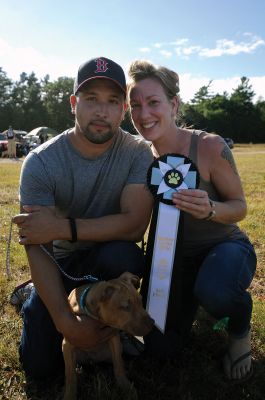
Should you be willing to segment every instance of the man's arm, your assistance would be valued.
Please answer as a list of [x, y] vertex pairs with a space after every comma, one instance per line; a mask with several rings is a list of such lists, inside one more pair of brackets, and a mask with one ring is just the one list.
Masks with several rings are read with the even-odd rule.
[[[47, 243], [56, 239], [71, 240], [71, 232], [68, 220], [56, 216], [54, 208], [35, 206], [26, 208], [28, 213], [16, 215], [13, 220], [18, 225], [20, 233], [20, 243], [25, 244], [33, 281], [39, 294], [47, 308], [58, 330], [73, 344], [77, 343], [81, 346], [88, 347], [107, 339], [112, 335], [113, 331], [109, 328], [104, 328], [88, 317], [86, 321], [78, 319], [71, 311], [57, 266], [47, 254], [36, 244]], [[121, 213], [98, 218], [85, 220], [77, 219], [78, 240], [102, 241], [122, 239], [136, 241], [142, 238], [149, 222], [153, 201], [151, 195], [145, 185], [128, 185], [123, 191], [121, 198]]]
[[[112, 240], [117, 240], [140, 241], [149, 223], [153, 202], [152, 196], [144, 184], [129, 184], [123, 190], [120, 203], [121, 209], [119, 214], [108, 215], [99, 218], [81, 219], [76, 219], [77, 231], [77, 236], [79, 241], [95, 241], [102, 242]], [[55, 212], [47, 207], [33, 206], [24, 206], [25, 213], [14, 217], [14, 222], [18, 224], [21, 229], [21, 235], [20, 244], [34, 244], [47, 243], [56, 240], [71, 240], [71, 232], [68, 219], [57, 217]]]
[[[61, 278], [58, 267], [49, 255], [38, 245], [26, 245], [25, 248], [31, 272], [32, 280], [39, 295], [46, 306], [52, 318], [57, 330], [62, 333], [71, 344], [86, 348], [92, 347], [99, 343], [109, 339], [113, 334], [113, 330], [88, 317], [80, 318], [74, 315], [70, 307], [67, 296]], [[44, 246], [52, 253], [52, 243], [48, 243]], [[54, 213], [54, 207], [49, 207], [47, 211]], [[19, 223], [18, 225], [21, 234], [21, 227]], [[23, 210], [23, 205], [20, 209]]]
[[113, 330], [88, 317], [83, 317], [82, 320], [72, 312], [68, 300], [60, 275], [58, 268], [49, 256], [43, 251], [39, 245], [28, 245], [26, 250], [31, 272], [32, 279], [39, 295], [46, 306], [51, 316], [58, 331], [62, 333], [65, 338], [71, 343], [80, 347], [89, 348], [107, 340], [113, 336]]

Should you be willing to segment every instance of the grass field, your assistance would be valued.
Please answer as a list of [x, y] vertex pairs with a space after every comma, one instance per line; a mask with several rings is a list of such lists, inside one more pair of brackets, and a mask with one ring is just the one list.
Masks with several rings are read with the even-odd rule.
[[[265, 145], [239, 145], [233, 151], [242, 180], [248, 203], [248, 215], [240, 225], [248, 234], [255, 246], [258, 258], [257, 272], [250, 290], [253, 296], [254, 303], [252, 325], [253, 341], [254, 376], [244, 384], [232, 384], [224, 379], [220, 365], [220, 355], [225, 348], [227, 340], [226, 332], [213, 330], [214, 321], [202, 311], [198, 314], [198, 319], [194, 325], [190, 346], [180, 355], [179, 359], [162, 363], [146, 358], [139, 358], [126, 361], [128, 375], [137, 388], [139, 400], [206, 400], [264, 400], [265, 396], [265, 291], [264, 286], [265, 264]], [[9, 302], [10, 294], [16, 285], [29, 278], [29, 271], [23, 248], [18, 245], [16, 229], [14, 227], [11, 243], [10, 262], [12, 273], [11, 280], [6, 277], [6, 253], [11, 217], [19, 212], [18, 195], [18, 184], [21, 162], [10, 163], [1, 159], [0, 164], [0, 311], [1, 318], [0, 331], [0, 400], [20, 400], [24, 399], [41, 400], [55, 400], [61, 398], [62, 381], [44, 382], [41, 388], [27, 382], [19, 363], [17, 352], [21, 328], [21, 319]], [[79, 399], [122, 400], [133, 399], [135, 395], [129, 393], [125, 396], [118, 392], [115, 386], [110, 367], [96, 365], [79, 373], [79, 385], [81, 389]]]

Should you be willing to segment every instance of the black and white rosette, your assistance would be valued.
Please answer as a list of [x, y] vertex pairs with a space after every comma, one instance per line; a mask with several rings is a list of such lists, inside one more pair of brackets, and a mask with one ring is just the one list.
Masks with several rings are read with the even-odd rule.
[[179, 154], [166, 154], [155, 160], [151, 165], [148, 171], [147, 180], [149, 189], [153, 195], [156, 202], [153, 213], [149, 234], [147, 250], [148, 276], [144, 276], [145, 284], [146, 309], [154, 320], [157, 327], [163, 334], [170, 324], [170, 314], [174, 313], [174, 304], [175, 300], [174, 289], [174, 275], [176, 278], [176, 270], [181, 259], [181, 240], [180, 228], [182, 223], [181, 212], [172, 202], [172, 195], [182, 189], [193, 189], [198, 187], [199, 183], [199, 175], [196, 165], [188, 158]]

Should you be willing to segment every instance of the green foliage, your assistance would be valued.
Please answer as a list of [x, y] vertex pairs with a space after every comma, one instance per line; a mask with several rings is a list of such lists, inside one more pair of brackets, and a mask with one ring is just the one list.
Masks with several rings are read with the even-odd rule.
[[254, 104], [253, 99], [255, 95], [248, 78], [242, 77], [239, 86], [234, 90], [230, 96], [226, 93], [213, 95], [210, 94], [209, 89], [211, 82], [206, 86], [203, 86], [194, 96], [190, 103], [184, 104], [182, 121], [188, 126], [192, 126], [195, 128], [217, 133], [224, 137], [231, 137], [235, 142], [244, 143], [252, 142], [255, 143], [263, 143], [265, 140], [265, 101], [260, 101]]
[[[33, 72], [28, 75], [23, 71], [18, 81], [12, 82], [0, 66], [0, 131], [4, 131], [10, 124], [16, 129], [29, 131], [39, 126], [48, 126], [60, 132], [74, 125], [69, 100], [73, 86], [73, 79], [68, 77], [61, 77], [51, 83], [48, 75], [40, 81]], [[226, 93], [213, 95], [210, 90], [212, 81], [198, 90], [190, 102], [182, 105], [182, 114], [179, 123], [196, 128], [217, 133], [224, 137], [231, 137], [236, 143], [265, 143], [265, 101], [260, 99], [255, 105], [253, 101], [255, 94], [247, 77], [242, 77], [239, 85], [230, 96]], [[126, 130], [136, 135], [128, 110], [121, 126]]]
[[33, 72], [28, 76], [25, 72], [20, 75], [20, 80], [14, 83], [13, 88], [11, 94], [12, 105], [16, 107], [12, 107], [12, 116], [10, 124], [18, 129], [26, 130], [28, 131], [38, 126], [43, 126], [46, 119], [46, 115], [42, 100], [42, 89], [41, 84]]
[[61, 77], [53, 82], [49, 82], [49, 75], [45, 76], [43, 80], [39, 80], [33, 72], [28, 75], [24, 72], [20, 75], [20, 79], [13, 83], [7, 76], [5, 72], [0, 67], [0, 131], [4, 131], [10, 124], [16, 129], [29, 131], [39, 126], [48, 126], [60, 132], [74, 125], [70, 106], [69, 99], [72, 92], [73, 82], [73, 78]]
[[69, 98], [72, 93], [73, 83], [73, 78], [61, 77], [57, 81], [53, 82], [46, 82], [43, 88], [43, 102], [47, 115], [47, 120], [46, 125], [51, 126], [58, 131], [61, 131], [73, 126], [73, 118], [70, 107]]

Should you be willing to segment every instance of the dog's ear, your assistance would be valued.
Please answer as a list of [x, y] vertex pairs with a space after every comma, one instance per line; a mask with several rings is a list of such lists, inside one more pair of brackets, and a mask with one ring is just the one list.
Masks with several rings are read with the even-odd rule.
[[115, 291], [116, 289], [116, 287], [110, 284], [106, 284], [106, 285], [103, 292], [101, 296], [101, 299], [100, 300], [104, 302], [105, 301], [109, 300]]
[[126, 282], [132, 284], [137, 290], [140, 286], [140, 278], [138, 276], [134, 275], [129, 272], [124, 272], [119, 278], [125, 281]]

